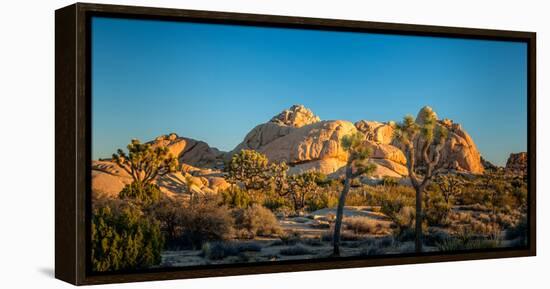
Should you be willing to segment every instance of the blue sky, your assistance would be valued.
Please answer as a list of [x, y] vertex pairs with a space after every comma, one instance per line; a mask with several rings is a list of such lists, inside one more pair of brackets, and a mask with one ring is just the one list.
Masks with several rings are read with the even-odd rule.
[[222, 150], [233, 149], [255, 125], [266, 122], [274, 115], [294, 104], [303, 104], [324, 120], [342, 119], [354, 122], [361, 119], [382, 121], [399, 120], [406, 114], [416, 114], [422, 106], [429, 105], [443, 118], [448, 118], [460, 123], [472, 137], [484, 158], [503, 166], [509, 153], [526, 150], [527, 127], [527, 48], [525, 43], [478, 40], [306, 30], [143, 20], [132, 20], [94, 17], [92, 23], [92, 159], [108, 157], [119, 148], [124, 148], [132, 138], [150, 140], [159, 135], [174, 132], [184, 136], [202, 140]]

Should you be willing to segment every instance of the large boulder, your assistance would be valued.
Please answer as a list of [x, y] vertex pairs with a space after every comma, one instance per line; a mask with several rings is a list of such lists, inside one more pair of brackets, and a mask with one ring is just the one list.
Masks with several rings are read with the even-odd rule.
[[374, 121], [361, 120], [355, 123], [356, 128], [366, 136], [367, 140], [383, 144], [391, 144], [393, 139], [393, 133], [394, 129], [390, 123], [385, 123]]

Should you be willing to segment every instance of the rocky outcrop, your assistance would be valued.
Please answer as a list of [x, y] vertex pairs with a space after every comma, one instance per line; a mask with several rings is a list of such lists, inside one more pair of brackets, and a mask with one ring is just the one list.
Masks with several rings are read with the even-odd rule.
[[366, 136], [367, 140], [383, 144], [391, 144], [393, 137], [393, 132], [394, 130], [391, 123], [384, 123], [373, 121], [362, 120], [355, 123], [355, 127]]
[[[171, 134], [158, 137], [148, 144], [167, 147], [170, 153], [178, 159], [180, 165], [178, 172], [165, 175], [154, 180], [167, 195], [179, 195], [187, 193], [189, 189], [197, 193], [215, 193], [229, 187], [223, 172], [224, 161], [228, 161], [232, 155], [243, 149], [252, 149], [266, 155], [270, 162], [286, 162], [289, 166], [291, 174], [314, 170], [335, 177], [342, 176], [348, 157], [347, 152], [343, 150], [341, 143], [342, 137], [361, 131], [366, 137], [365, 141], [372, 151], [369, 161], [376, 164], [376, 169], [370, 178], [378, 179], [387, 176], [399, 178], [408, 175], [406, 159], [400, 144], [393, 140], [394, 124], [363, 120], [353, 123], [342, 120], [322, 121], [308, 109], [301, 105], [295, 105], [273, 117], [271, 120], [252, 129], [235, 149], [228, 153], [222, 152], [204, 142]], [[448, 132], [446, 143], [441, 153], [440, 165], [453, 171], [477, 174], [484, 171], [487, 162], [483, 162], [472, 139], [460, 125], [449, 120], [437, 120], [437, 124], [446, 128]], [[132, 181], [131, 177], [114, 163], [108, 161], [92, 161], [92, 186], [94, 195], [101, 194], [116, 196], [124, 186]], [[520, 171], [525, 170], [527, 157], [525, 153], [511, 155], [506, 169]], [[429, 107], [425, 107], [418, 114], [417, 121], [420, 125], [424, 114], [433, 112]], [[421, 165], [421, 160], [416, 163]]]
[[461, 172], [467, 172], [476, 174], [480, 174], [484, 172], [484, 168], [481, 162], [481, 157], [474, 142], [468, 133], [458, 123], [454, 123], [450, 120], [446, 119], [438, 123], [446, 127], [448, 131], [448, 135], [446, 143], [441, 153], [441, 162], [443, 167]]
[[306, 108], [302, 105], [294, 105], [288, 109], [283, 111], [277, 115], [272, 118], [270, 122], [287, 126], [296, 127], [300, 127], [318, 122], [321, 120], [318, 116], [314, 115], [312, 111]]
[[[214, 194], [229, 187], [229, 183], [226, 182], [221, 171], [210, 169], [202, 169], [183, 164], [180, 171], [157, 177], [154, 181], [167, 196], [180, 196], [188, 194], [188, 184], [194, 193], [205, 194]], [[116, 198], [125, 185], [132, 182], [132, 178], [124, 170], [120, 169], [116, 163], [109, 161], [92, 161], [92, 195], [95, 197], [102, 195]]]
[[190, 138], [180, 137], [177, 134], [173, 133], [172, 134], [160, 136], [153, 141], [149, 142], [153, 146], [166, 146], [171, 154], [178, 159], [179, 163], [183, 163], [202, 168], [219, 168], [223, 166], [224, 153], [215, 148], [210, 147], [206, 142], [195, 140]]
[[[379, 165], [379, 175], [401, 176], [406, 174], [405, 157], [399, 149], [390, 145], [392, 131], [387, 132], [391, 126], [380, 123], [363, 121], [355, 124], [344, 120], [322, 121], [307, 109], [300, 105], [295, 105], [274, 117], [269, 122], [256, 126], [245, 138], [229, 155], [236, 153], [243, 149], [252, 149], [266, 155], [271, 162], [286, 162], [290, 168], [290, 173], [298, 173], [313, 170], [328, 174], [341, 174], [341, 168], [345, 166], [348, 156], [341, 146], [341, 141], [344, 136], [357, 132], [358, 128], [365, 129], [371, 129], [377, 137], [370, 142], [373, 149], [373, 156], [372, 161]], [[304, 115], [296, 118], [292, 115]]]
[[512, 153], [510, 154], [505, 167], [506, 171], [513, 173], [520, 174], [525, 174], [527, 173], [527, 169], [528, 157], [526, 152], [522, 152], [518, 153]]
[[[475, 144], [467, 132], [462, 128], [460, 124], [456, 123], [448, 119], [438, 120], [436, 124], [446, 128], [448, 133], [444, 147], [441, 151], [440, 160], [438, 167], [459, 172], [466, 172], [476, 174], [480, 174], [484, 172], [484, 168], [481, 162], [481, 156]], [[422, 125], [425, 115], [432, 113], [437, 116], [430, 107], [426, 106], [420, 110], [415, 121], [417, 124]], [[416, 164], [421, 167], [423, 164], [423, 159], [421, 155], [417, 153], [416, 158]], [[414, 141], [416, 147], [422, 147], [422, 141], [420, 137], [417, 137]], [[403, 147], [397, 140], [392, 141], [392, 145], [403, 149]]]

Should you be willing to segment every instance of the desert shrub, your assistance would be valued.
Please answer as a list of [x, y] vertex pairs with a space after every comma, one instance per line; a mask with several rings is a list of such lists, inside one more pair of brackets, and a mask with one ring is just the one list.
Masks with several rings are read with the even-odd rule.
[[307, 245], [316, 247], [319, 246], [323, 246], [322, 240], [319, 238], [309, 238], [302, 240], [302, 242]]
[[356, 234], [388, 234], [388, 228], [384, 226], [379, 222], [373, 219], [366, 217], [347, 217], [349, 218], [344, 218], [343, 222], [348, 230], [352, 231]]
[[185, 207], [182, 201], [166, 197], [164, 197], [157, 202], [145, 208], [145, 211], [159, 222], [160, 228], [164, 236], [166, 248], [178, 249], [178, 239], [182, 233], [181, 220], [181, 214], [184, 213]]
[[226, 257], [231, 256], [240, 256], [243, 252], [250, 251], [258, 252], [262, 249], [260, 245], [256, 243], [250, 242], [238, 243], [240, 242], [232, 242], [216, 241], [214, 242], [208, 242], [204, 243], [201, 249], [201, 253], [203, 257], [212, 260], [220, 260]]
[[292, 206], [287, 199], [283, 197], [276, 194], [267, 194], [263, 201], [263, 206], [269, 209], [274, 212], [280, 211], [284, 212], [288, 212], [292, 210]]
[[399, 181], [398, 179], [394, 177], [384, 176], [382, 179], [382, 183], [384, 187], [394, 187], [399, 185]]
[[262, 206], [256, 204], [247, 208], [234, 210], [233, 214], [235, 219], [235, 228], [238, 230], [244, 230], [248, 232], [252, 238], [256, 236], [270, 236], [280, 234], [282, 230], [274, 214], [268, 209]]
[[[342, 231], [340, 237], [341, 241], [358, 241], [364, 239], [364, 236], [359, 234], [355, 234], [354, 232], [348, 231]], [[325, 242], [332, 242], [333, 238], [333, 234], [332, 232], [328, 232], [321, 235], [321, 240]]]
[[95, 271], [114, 271], [118, 270], [148, 268], [161, 262], [161, 252], [164, 240], [160, 230], [159, 223], [150, 217], [144, 214], [138, 207], [133, 204], [122, 204], [115, 202], [110, 203], [104, 203], [101, 207], [97, 207], [93, 209], [91, 224], [92, 234], [91, 250], [92, 268]]
[[387, 216], [397, 225], [399, 230], [411, 227], [414, 222], [414, 207], [415, 201], [414, 190], [411, 188], [406, 188], [402, 186], [396, 186], [398, 187], [393, 187], [379, 195], [378, 200], [380, 206], [380, 211]]
[[134, 201], [138, 203], [138, 204], [149, 205], [156, 202], [160, 199], [161, 193], [159, 187], [155, 184], [149, 183], [143, 184], [137, 181], [132, 182], [132, 183], [125, 185], [119, 193], [119, 199], [129, 199]]
[[451, 212], [448, 217], [452, 222], [463, 224], [467, 224], [471, 223], [472, 217], [471, 213], [465, 212]]
[[216, 241], [227, 240], [232, 237], [233, 231], [233, 219], [229, 209], [224, 206], [219, 206], [216, 202], [208, 201], [184, 208], [180, 213], [179, 220], [179, 225], [181, 229], [181, 233], [178, 238], [178, 242], [180, 246], [185, 247], [200, 248], [206, 241]]
[[248, 207], [253, 203], [253, 199], [248, 192], [242, 189], [237, 186], [233, 186], [225, 190], [220, 193], [220, 197], [221, 199], [220, 204], [225, 205], [231, 208], [244, 208]]
[[404, 242], [411, 241], [415, 240], [415, 229], [411, 227], [409, 227], [394, 232], [394, 235], [397, 241], [398, 240], [400, 242]]
[[450, 238], [448, 238], [436, 243], [436, 248], [437, 246], [438, 251], [448, 251], [446, 252], [454, 251], [458, 251], [464, 249], [464, 245], [462, 241], [458, 239]]
[[313, 195], [308, 199], [306, 201], [306, 207], [308, 211], [312, 212], [320, 209], [337, 207], [338, 199], [338, 193], [337, 195], [338, 190], [333, 190], [330, 188], [324, 188], [320, 193]]
[[446, 232], [440, 229], [430, 228], [428, 230], [428, 235], [427, 233], [424, 237], [424, 241], [426, 245], [431, 246], [436, 246], [436, 244], [440, 244], [450, 238], [450, 235]]
[[293, 232], [289, 233], [283, 234], [280, 236], [280, 240], [282, 243], [282, 245], [294, 245], [300, 242], [301, 242], [301, 237], [299, 233], [297, 232]]
[[240, 253], [237, 247], [233, 243], [227, 242], [205, 242], [202, 247], [202, 254], [205, 258], [213, 260], [219, 260], [229, 256], [235, 256]]
[[305, 247], [301, 245], [298, 245], [290, 247], [281, 249], [278, 254], [290, 256], [303, 255], [312, 254], [312, 252], [308, 249]]
[[429, 225], [435, 226], [447, 224], [447, 218], [452, 208], [452, 200], [446, 201], [442, 193], [438, 190], [435, 191], [430, 191], [426, 194], [425, 203], [425, 213], [424, 211], [425, 219]]

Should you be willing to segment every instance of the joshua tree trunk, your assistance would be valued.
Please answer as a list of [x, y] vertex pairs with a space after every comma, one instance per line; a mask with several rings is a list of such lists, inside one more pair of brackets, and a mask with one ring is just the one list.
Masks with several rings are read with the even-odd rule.
[[422, 251], [422, 234], [423, 236], [422, 227], [423, 217], [422, 204], [424, 187], [420, 186], [415, 186], [416, 196], [415, 220], [415, 249], [416, 253], [421, 253]]
[[333, 239], [333, 256], [340, 256], [340, 245], [341, 229], [343, 216], [343, 212], [346, 198], [348, 193], [349, 193], [351, 180], [353, 176], [352, 173], [352, 168], [350, 163], [346, 167], [346, 174], [345, 178], [344, 187], [339, 197], [339, 198], [335, 223]]

